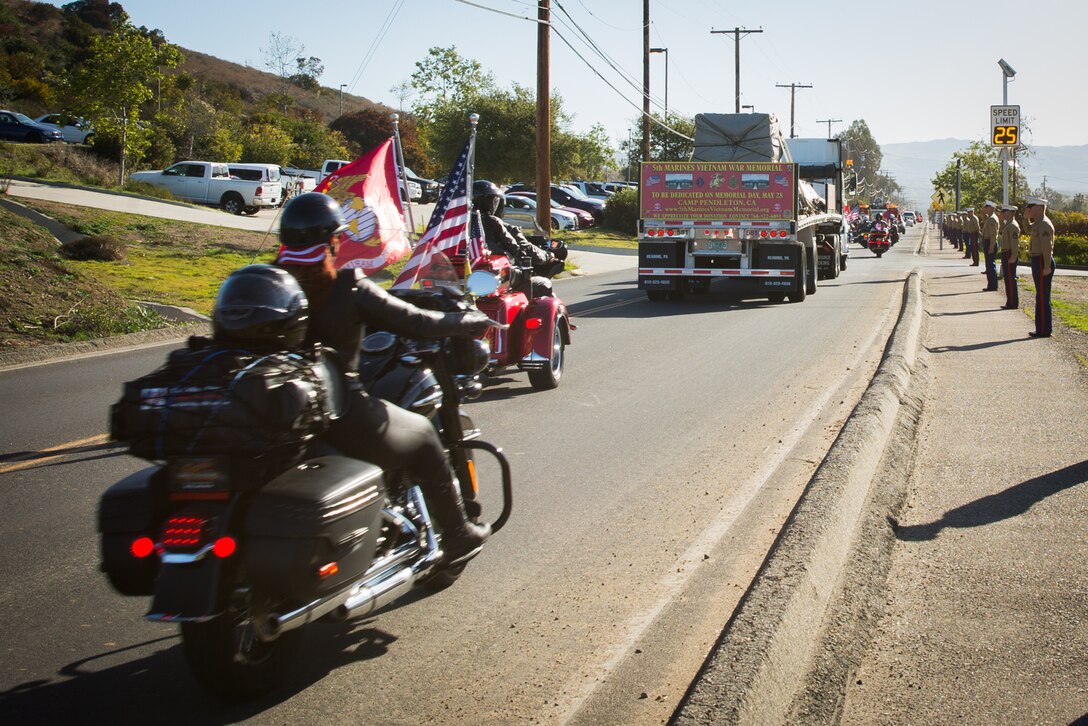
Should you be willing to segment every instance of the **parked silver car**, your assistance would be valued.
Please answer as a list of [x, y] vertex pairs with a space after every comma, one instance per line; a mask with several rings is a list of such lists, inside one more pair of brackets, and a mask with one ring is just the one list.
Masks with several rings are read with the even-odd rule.
[[58, 114], [47, 114], [34, 119], [38, 124], [52, 128], [60, 132], [65, 142], [77, 144], [92, 144], [94, 137], [94, 129], [82, 119], [77, 119]]

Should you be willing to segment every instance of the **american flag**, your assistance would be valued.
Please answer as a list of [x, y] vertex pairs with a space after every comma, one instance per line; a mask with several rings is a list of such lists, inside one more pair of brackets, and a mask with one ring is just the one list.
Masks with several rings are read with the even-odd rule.
[[472, 143], [471, 138], [459, 156], [437, 201], [426, 230], [401, 273], [392, 286], [393, 290], [411, 288], [426, 271], [436, 253], [453, 252], [463, 240], [470, 216], [470, 206], [467, 186], [468, 174], [468, 160]]
[[479, 210], [473, 210], [472, 217], [467, 254], [467, 258], [470, 264], [472, 264], [484, 257], [487, 253], [481, 219]]

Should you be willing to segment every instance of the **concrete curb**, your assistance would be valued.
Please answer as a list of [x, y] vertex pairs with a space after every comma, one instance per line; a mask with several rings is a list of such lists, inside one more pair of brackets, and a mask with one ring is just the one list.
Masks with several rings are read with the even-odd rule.
[[900, 315], [874, 378], [807, 487], [759, 573], [672, 718], [672, 724], [775, 724], [788, 722], [790, 709], [806, 682], [806, 676], [821, 641], [820, 634], [829, 605], [838, 592], [844, 568], [858, 534], [874, 480], [889, 441], [917, 359], [923, 315], [920, 272], [914, 271], [907, 278]]

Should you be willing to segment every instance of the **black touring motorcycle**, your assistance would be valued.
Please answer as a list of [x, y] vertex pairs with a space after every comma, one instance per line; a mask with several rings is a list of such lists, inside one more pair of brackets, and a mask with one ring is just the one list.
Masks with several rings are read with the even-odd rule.
[[[258, 355], [193, 339], [160, 369], [126, 385], [124, 395], [111, 411], [112, 437], [129, 444], [131, 453], [155, 463], [110, 487], [101, 498], [98, 515], [103, 570], [120, 594], [152, 597], [147, 620], [180, 624], [185, 657], [197, 681], [224, 699], [251, 699], [275, 687], [292, 659], [304, 625], [318, 620], [337, 621], [368, 615], [418, 587], [440, 589], [452, 585], [466, 565], [444, 563], [441, 539], [419, 488], [406, 474], [343, 456], [322, 441], [320, 432], [342, 405], [346, 382], [336, 358], [325, 351]], [[504, 504], [491, 530], [500, 530], [510, 515], [512, 496], [510, 469], [501, 450], [486, 442], [460, 403], [480, 393], [478, 375], [490, 357], [484, 341], [468, 338], [411, 340], [378, 330], [364, 338], [359, 378], [372, 394], [429, 417], [439, 431], [461, 485], [467, 513], [480, 522], [476, 456], [484, 454], [497, 460]], [[468, 296], [451, 286], [448, 268], [403, 295], [418, 305], [445, 311], [469, 308]], [[495, 276], [477, 272], [468, 281], [469, 294], [486, 295], [493, 291]]]

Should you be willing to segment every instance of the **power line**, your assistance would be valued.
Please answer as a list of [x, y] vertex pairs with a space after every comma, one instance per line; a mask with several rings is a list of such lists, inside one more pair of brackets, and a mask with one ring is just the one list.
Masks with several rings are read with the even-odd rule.
[[[607, 79], [575, 49], [567, 39], [552, 25], [552, 32], [596, 75], [625, 101], [639, 111], [640, 117], [644, 114], [639, 106], [629, 99]], [[683, 139], [689, 141], [693, 141], [693, 139], [663, 123], [655, 118], [651, 115], [648, 119], [653, 123]]]
[[383, 39], [391, 27], [393, 22], [404, 4], [405, 0], [396, 0], [386, 17], [375, 38], [348, 85], [348, 89], [353, 89], [370, 61], [374, 56]]

